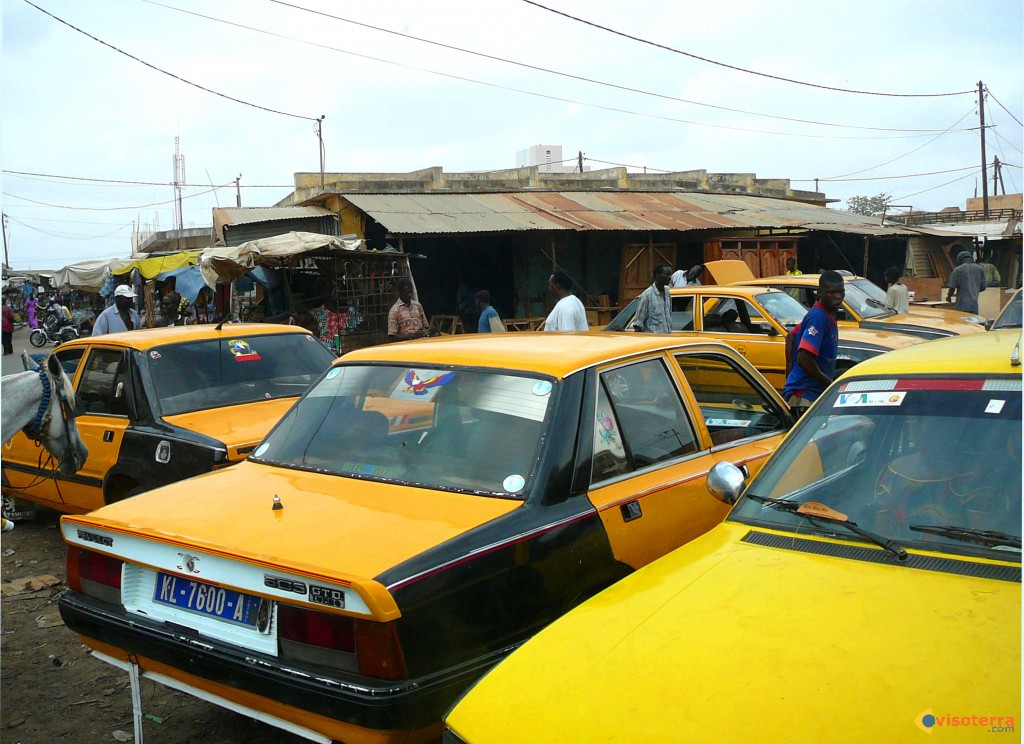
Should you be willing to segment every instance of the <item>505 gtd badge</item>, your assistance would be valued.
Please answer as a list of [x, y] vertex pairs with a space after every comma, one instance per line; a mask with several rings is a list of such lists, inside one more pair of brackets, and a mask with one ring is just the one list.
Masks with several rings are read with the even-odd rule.
[[268, 587], [305, 596], [308, 601], [312, 603], [339, 609], [345, 609], [345, 598], [343, 590], [323, 586], [308, 584], [304, 582], [283, 577], [264, 574], [264, 585]]

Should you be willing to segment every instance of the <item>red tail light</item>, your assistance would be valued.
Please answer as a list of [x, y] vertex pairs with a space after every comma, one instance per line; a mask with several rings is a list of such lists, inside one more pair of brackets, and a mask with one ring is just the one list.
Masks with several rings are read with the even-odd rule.
[[69, 587], [84, 594], [108, 601], [120, 602], [121, 580], [123, 561], [98, 553], [69, 545], [67, 555], [67, 582]]
[[405, 676], [404, 660], [393, 623], [383, 623], [306, 609], [278, 603], [278, 637], [282, 657], [354, 672], [381, 679], [399, 679]]

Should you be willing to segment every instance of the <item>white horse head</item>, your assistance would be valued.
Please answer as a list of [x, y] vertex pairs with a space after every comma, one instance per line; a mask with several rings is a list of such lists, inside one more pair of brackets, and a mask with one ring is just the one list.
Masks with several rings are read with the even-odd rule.
[[[56, 357], [51, 354], [46, 360], [44, 367], [5, 377], [3, 383], [2, 410], [2, 427], [4, 444], [20, 430], [24, 430], [27, 436], [43, 445], [57, 461], [59, 470], [66, 475], [74, 474], [83, 466], [89, 454], [81, 438], [75, 422], [75, 395], [71, 383]], [[30, 362], [23, 353], [23, 362], [28, 369]]]

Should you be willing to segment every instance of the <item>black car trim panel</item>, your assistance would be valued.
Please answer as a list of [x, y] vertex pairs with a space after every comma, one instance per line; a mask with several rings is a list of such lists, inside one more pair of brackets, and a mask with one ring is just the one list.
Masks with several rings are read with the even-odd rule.
[[96, 488], [102, 487], [102, 479], [78, 475], [65, 475], [56, 469], [47, 469], [24, 465], [19, 463], [5, 461], [2, 466], [12, 470], [29, 474], [35, 477], [52, 478], [62, 481], [79, 484]]
[[886, 564], [898, 567], [939, 572], [1008, 582], [1021, 583], [1021, 568], [979, 562], [910, 554], [901, 562], [886, 550], [803, 539], [755, 531], [750, 531], [740, 541], [751, 544], [774, 548], [836, 557], [872, 563]]

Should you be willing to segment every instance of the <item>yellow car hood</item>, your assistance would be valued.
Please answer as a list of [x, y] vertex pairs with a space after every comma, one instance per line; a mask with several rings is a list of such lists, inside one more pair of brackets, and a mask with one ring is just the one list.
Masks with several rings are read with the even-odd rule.
[[[908, 314], [898, 314], [886, 317], [868, 318], [865, 322], [897, 326], [918, 326], [947, 331], [960, 335], [967, 333], [982, 332], [986, 331], [983, 318], [958, 311], [942, 308], [930, 308], [913, 306]], [[975, 323], [965, 321], [969, 317], [979, 317], [981, 322]]]
[[[102, 508], [86, 516], [67, 518], [76, 523], [86, 524], [234, 558], [344, 582], [363, 583], [402, 562], [520, 506], [517, 501], [453, 493], [286, 469], [247, 461], [236, 466], [183, 481]], [[279, 496], [282, 508], [273, 510], [273, 496]]]
[[175, 426], [209, 436], [222, 442], [228, 447], [228, 456], [231, 461], [244, 459], [254, 446], [259, 443], [279, 419], [291, 408], [296, 399], [290, 397], [202, 410], [170, 416], [164, 416], [163, 420]]
[[[448, 717], [448, 724], [471, 744], [511, 741], [693, 742], [716, 741], [908, 741], [920, 734], [916, 721], [930, 709], [932, 716], [1005, 716], [1020, 721], [1021, 583], [1013, 582], [881, 564], [739, 542], [753, 527], [727, 522], [603, 592], [540, 633], [478, 683]], [[986, 725], [973, 730], [978, 737], [990, 736]], [[821, 548], [827, 541], [801, 538]]]

